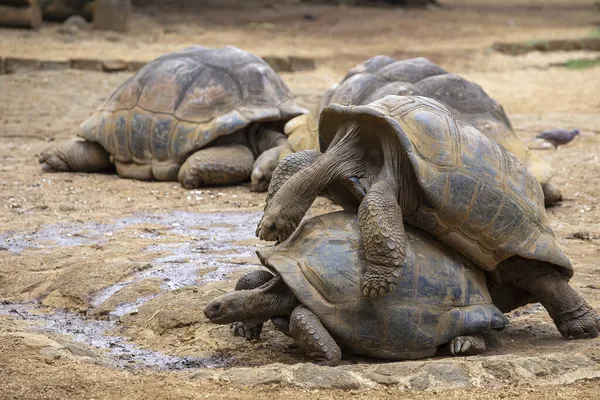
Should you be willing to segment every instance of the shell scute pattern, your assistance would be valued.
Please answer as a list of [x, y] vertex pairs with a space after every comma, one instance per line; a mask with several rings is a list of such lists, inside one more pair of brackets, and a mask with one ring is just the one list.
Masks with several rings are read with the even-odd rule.
[[338, 212], [319, 216], [303, 222], [290, 238], [278, 246], [266, 257], [260, 257], [266, 266], [279, 274], [301, 303], [313, 312], [337, 341], [365, 355], [402, 354], [403, 358], [423, 357], [422, 351], [435, 348], [459, 335], [490, 329], [502, 328], [507, 320], [493, 304], [486, 285], [484, 274], [463, 257], [418, 229], [407, 227], [409, 242], [402, 278], [395, 291], [382, 298], [372, 299], [362, 295], [360, 278], [367, 265], [359, 240], [358, 218], [352, 213]]
[[171, 131], [173, 131], [176, 125], [176, 121], [167, 114], [157, 114], [159, 113], [153, 115], [153, 123], [151, 129], [150, 142], [150, 148], [154, 157], [155, 158], [160, 161], [164, 161], [170, 159], [170, 155], [169, 140]]
[[[434, 100], [417, 96], [405, 97], [389, 96], [365, 106], [347, 106], [333, 105], [323, 110], [319, 128], [322, 150], [326, 150], [339, 124], [362, 124], [366, 127], [376, 127], [382, 136], [399, 141], [399, 148], [409, 159], [421, 191], [423, 202], [413, 214], [405, 215], [405, 221], [432, 234], [445, 243], [457, 249], [488, 271], [494, 270], [500, 261], [516, 256], [552, 263], [565, 275], [572, 276], [572, 264], [558, 247], [545, 213], [541, 187], [514, 155], [475, 129], [451, 116], [443, 106]], [[536, 244], [532, 252], [529, 240], [534, 240]]]
[[114, 160], [125, 163], [148, 164], [172, 161], [181, 163], [193, 152], [207, 145], [218, 138], [240, 130], [254, 122], [271, 121], [286, 121], [307, 111], [295, 104], [291, 93], [285, 84], [266, 62], [258, 57], [231, 46], [215, 49], [196, 46], [160, 57], [145, 66], [134, 76], [125, 81], [109, 98], [99, 110], [81, 125], [78, 135], [87, 140], [100, 143], [111, 155]]
[[398, 61], [386, 56], [376, 56], [352, 68], [341, 82], [333, 87], [325, 94], [321, 109], [333, 103], [344, 105], [360, 105], [372, 103], [388, 95], [407, 96], [423, 96], [441, 102], [446, 110], [458, 119], [466, 122], [503, 146], [518, 157], [542, 185], [546, 184], [554, 174], [550, 165], [533, 154], [516, 135], [507, 116], [502, 107], [497, 101], [488, 96], [480, 86], [457, 75], [448, 72], [425, 58], [417, 58]]

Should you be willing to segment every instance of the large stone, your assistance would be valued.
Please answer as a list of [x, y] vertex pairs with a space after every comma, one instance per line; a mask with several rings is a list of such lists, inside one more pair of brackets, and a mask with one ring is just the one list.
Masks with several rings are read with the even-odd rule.
[[358, 389], [362, 386], [360, 382], [354, 375], [339, 368], [321, 366], [314, 364], [301, 364], [294, 369], [292, 384], [310, 389], [316, 389], [320, 388], [327, 389]]
[[429, 383], [428, 387], [433, 388], [469, 388], [473, 386], [469, 380], [469, 374], [467, 369], [455, 363], [449, 362], [440, 362], [438, 363], [429, 363], [425, 366], [424, 370], [429, 379]]
[[41, 61], [37, 59], [16, 58], [12, 57], [7, 57], [5, 60], [5, 69], [6, 73], [14, 73], [18, 71], [26, 71], [39, 70], [41, 67]]
[[68, 69], [70, 65], [69, 61], [62, 61], [46, 60], [42, 60], [41, 62], [40, 69], [43, 70], [49, 71], [62, 70]]
[[103, 64], [103, 60], [95, 59], [70, 59], [70, 67], [74, 69], [84, 70], [89, 71], [103, 71], [104, 68]]
[[290, 368], [282, 364], [273, 364], [259, 368], [233, 368], [218, 375], [217, 379], [221, 381], [229, 382], [246, 387], [250, 387], [258, 385], [267, 385], [287, 383], [291, 381], [292, 375]]

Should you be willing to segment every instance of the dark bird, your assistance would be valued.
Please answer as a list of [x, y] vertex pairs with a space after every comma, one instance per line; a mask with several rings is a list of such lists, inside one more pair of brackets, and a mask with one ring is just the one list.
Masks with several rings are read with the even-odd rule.
[[556, 148], [561, 145], [568, 144], [572, 139], [580, 133], [578, 129], [569, 130], [563, 129], [550, 129], [542, 132], [535, 137], [540, 138], [545, 140], [549, 142]]

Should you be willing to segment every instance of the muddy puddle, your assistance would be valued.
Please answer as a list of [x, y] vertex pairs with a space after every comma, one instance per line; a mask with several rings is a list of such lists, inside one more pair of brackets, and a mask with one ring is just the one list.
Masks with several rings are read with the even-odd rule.
[[96, 349], [105, 350], [110, 362], [114, 367], [131, 369], [148, 368], [158, 370], [180, 370], [200, 368], [209, 368], [228, 367], [235, 359], [219, 356], [215, 356], [203, 358], [195, 357], [177, 357], [146, 349], [141, 348], [117, 336], [112, 336], [107, 333], [115, 327], [115, 322], [85, 319], [78, 314], [60, 310], [54, 310], [50, 312], [45, 308], [38, 307], [34, 304], [22, 304], [0, 303], [0, 315], [6, 315], [30, 322], [33, 329], [44, 332], [65, 335], [77, 342], [84, 343]]
[[205, 358], [189, 357], [176, 357], [140, 348], [122, 338], [108, 334], [116, 325], [120, 316], [137, 312], [137, 308], [163, 293], [188, 286], [200, 286], [207, 282], [227, 279], [228, 274], [239, 269], [254, 267], [259, 263], [255, 256], [255, 228], [261, 212], [229, 213], [195, 213], [179, 211], [166, 214], [141, 213], [117, 219], [109, 223], [92, 222], [49, 225], [35, 232], [23, 233], [6, 232], [0, 235], [0, 247], [17, 255], [32, 248], [51, 253], [60, 247], [109, 244], [113, 238], [118, 241], [141, 239], [150, 244], [143, 248], [142, 252], [159, 254], [146, 265], [126, 278], [95, 293], [89, 302], [92, 307], [98, 307], [128, 286], [149, 279], [158, 279], [162, 282], [160, 293], [140, 297], [129, 303], [118, 304], [109, 312], [108, 320], [98, 320], [62, 310], [43, 308], [34, 303], [20, 304], [0, 304], [0, 313], [32, 322], [35, 327], [43, 331], [68, 335], [75, 341], [82, 342], [99, 349], [105, 349], [117, 367], [177, 370], [192, 368], [226, 367], [233, 360], [217, 356]]

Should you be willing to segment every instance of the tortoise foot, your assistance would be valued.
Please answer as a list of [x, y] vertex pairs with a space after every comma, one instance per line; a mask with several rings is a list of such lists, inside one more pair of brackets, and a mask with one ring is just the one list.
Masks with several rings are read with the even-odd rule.
[[364, 295], [369, 296], [373, 298], [385, 295], [395, 290], [400, 276], [400, 269], [371, 265], [363, 278], [363, 282], [362, 286]]
[[71, 170], [66, 160], [65, 154], [55, 147], [51, 147], [42, 152], [39, 156], [38, 160], [41, 165], [42, 170], [45, 172], [67, 172]]
[[600, 330], [600, 317], [597, 312], [588, 305], [585, 304], [577, 310], [567, 315], [565, 319], [557, 323], [557, 328], [565, 339], [573, 338], [576, 339], [593, 338], [597, 337]]
[[563, 200], [562, 194], [559, 189], [555, 185], [548, 181], [542, 188], [543, 190], [545, 207], [550, 207], [555, 205]]
[[299, 218], [292, 214], [292, 210], [288, 210], [285, 213], [280, 207], [273, 206], [266, 210], [257, 227], [256, 232], [256, 236], [265, 241], [277, 241], [282, 242], [289, 238], [295, 230], [301, 217]]
[[459, 336], [455, 338], [448, 344], [451, 355], [458, 356], [468, 356], [480, 354], [485, 351], [486, 348], [485, 341], [482, 336], [478, 335], [468, 335], [466, 336]]
[[254, 326], [244, 324], [244, 323], [239, 321], [231, 324], [230, 329], [233, 335], [233, 336], [237, 336], [244, 337], [248, 340], [260, 340], [260, 335], [262, 331], [263, 324], [254, 325]]

